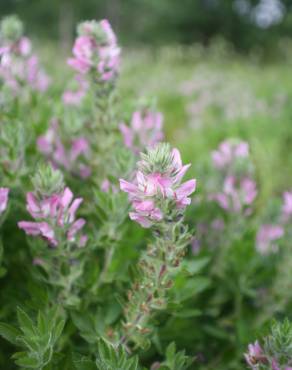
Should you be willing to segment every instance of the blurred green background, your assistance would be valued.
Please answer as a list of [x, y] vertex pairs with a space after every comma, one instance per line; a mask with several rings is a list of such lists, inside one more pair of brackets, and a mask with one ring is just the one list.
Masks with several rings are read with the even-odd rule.
[[152, 45], [177, 42], [190, 44], [196, 42], [200, 42], [207, 46], [215, 37], [223, 37], [239, 50], [247, 51], [254, 47], [263, 48], [269, 48], [278, 44], [279, 40], [290, 35], [292, 31], [292, 23], [291, 0], [151, 0], [14, 0], [0, 0], [0, 12], [1, 16], [12, 13], [17, 13], [27, 25], [28, 32], [35, 33], [41, 37], [52, 38], [64, 40], [71, 39], [74, 32], [75, 24], [81, 20], [90, 19], [108, 18], [120, 36], [123, 43], [127, 45], [132, 44], [147, 43]]
[[0, 16], [15, 13], [23, 20], [28, 36], [33, 38], [48, 72], [52, 77], [52, 91], [60, 99], [65, 87], [73, 76], [66, 63], [74, 40], [76, 24], [81, 20], [109, 18], [123, 48], [123, 68], [119, 84], [120, 94], [126, 104], [127, 99], [157, 98], [158, 108], [165, 114], [166, 139], [181, 149], [185, 160], [193, 163], [192, 170], [195, 176], [210, 158], [210, 153], [224, 138], [236, 136], [249, 141], [258, 171], [258, 178], [263, 204], [271, 195], [279, 194], [292, 186], [292, 172], [287, 170], [292, 166], [292, 156], [288, 155], [291, 149], [292, 137], [292, 109], [291, 105], [292, 89], [291, 67], [292, 55], [292, 0], [70, 0], [0, 0]]

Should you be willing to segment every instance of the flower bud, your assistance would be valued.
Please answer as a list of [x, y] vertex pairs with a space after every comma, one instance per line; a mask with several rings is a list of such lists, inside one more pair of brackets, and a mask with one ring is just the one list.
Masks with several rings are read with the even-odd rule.
[[15, 15], [11, 15], [11, 16], [6, 17], [1, 21], [0, 26], [0, 37], [4, 40], [11, 42], [15, 42], [19, 40], [23, 34], [23, 25], [19, 18]]
[[38, 167], [35, 175], [33, 176], [32, 181], [35, 191], [36, 195], [41, 198], [42, 197], [48, 197], [56, 193], [60, 193], [64, 188], [64, 184], [63, 177], [62, 173], [58, 170], [54, 170], [50, 165], [43, 164]]

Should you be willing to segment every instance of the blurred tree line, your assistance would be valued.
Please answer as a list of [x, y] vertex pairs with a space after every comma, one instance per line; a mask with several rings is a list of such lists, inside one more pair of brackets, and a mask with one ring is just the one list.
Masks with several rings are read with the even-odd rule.
[[43, 37], [59, 39], [64, 43], [70, 42], [74, 34], [75, 25], [79, 20], [90, 19], [108, 18], [113, 24], [115, 29], [119, 32], [123, 44], [151, 43], [152, 45], [164, 43], [188, 43], [201, 42], [207, 45], [214, 37], [222, 36], [240, 50], [247, 50], [254, 46], [269, 47], [283, 37], [289, 37], [292, 33], [292, 0], [0, 0], [0, 13], [1, 17], [7, 14], [16, 13], [24, 20], [28, 32]]

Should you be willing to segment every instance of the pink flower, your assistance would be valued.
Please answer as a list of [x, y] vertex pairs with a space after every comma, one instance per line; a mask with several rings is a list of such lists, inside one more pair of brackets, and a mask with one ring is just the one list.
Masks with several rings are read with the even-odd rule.
[[1, 214], [6, 210], [8, 201], [9, 189], [7, 188], [0, 188], [0, 214]]
[[272, 365], [271, 363], [272, 369], [273, 370], [281, 370], [281, 369], [277, 361], [275, 360], [277, 359], [272, 359]]
[[50, 83], [49, 77], [41, 70], [39, 66], [39, 62], [37, 56], [33, 55], [27, 60], [27, 76], [26, 78], [29, 85], [34, 89], [42, 92], [46, 91]]
[[238, 143], [231, 140], [226, 140], [220, 144], [218, 150], [212, 152], [212, 157], [214, 166], [219, 169], [222, 169], [227, 167], [235, 161], [236, 159], [240, 159], [247, 158], [249, 154], [249, 148], [248, 143], [244, 142], [240, 142]]
[[[195, 191], [196, 185], [196, 180], [192, 179], [182, 184], [180, 183], [182, 178], [189, 166], [188, 164], [183, 167], [179, 151], [177, 149], [173, 149], [170, 155], [171, 160], [171, 164], [165, 172], [144, 173], [140, 170], [137, 171], [135, 181], [131, 183], [120, 178], [120, 186], [121, 190], [129, 194], [129, 199], [135, 212], [130, 212], [130, 218], [145, 227], [150, 227], [154, 223], [163, 220], [164, 216], [161, 203], [172, 202], [174, 209], [179, 209], [184, 208], [192, 202], [189, 196]], [[139, 164], [141, 168], [144, 166], [145, 158]]]
[[115, 33], [114, 33], [110, 24], [108, 20], [104, 19], [100, 21], [100, 25], [104, 32], [107, 38], [108, 43], [111, 44], [116, 44], [117, 40]]
[[223, 191], [220, 193], [211, 194], [210, 199], [214, 200], [218, 203], [220, 207], [227, 211], [232, 212], [239, 213], [243, 210], [246, 215], [250, 213], [251, 209], [249, 208], [254, 201], [257, 195], [256, 183], [252, 179], [248, 178], [244, 178], [239, 180], [233, 176], [226, 176], [223, 186]]
[[285, 219], [288, 219], [292, 214], [292, 192], [284, 192], [283, 197], [283, 204], [282, 211]]
[[248, 347], [248, 353], [244, 354], [245, 359], [248, 364], [253, 370], [257, 370], [259, 364], [265, 364], [267, 361], [262, 349], [257, 340], [254, 344], [249, 344]]
[[82, 76], [78, 75], [74, 78], [77, 82], [78, 86], [77, 90], [67, 90], [64, 92], [62, 97], [64, 104], [69, 105], [79, 105], [86, 94], [88, 89], [88, 84], [86, 80], [84, 80]]
[[[84, 22], [79, 26], [80, 34], [75, 41], [73, 49], [73, 58], [69, 58], [67, 62], [74, 70], [83, 75], [87, 74], [91, 71], [96, 73], [95, 78], [100, 82], [109, 82], [115, 79], [118, 72], [120, 64], [120, 50], [117, 44], [116, 37], [108, 21], [103, 19], [101, 22]], [[70, 97], [72, 101], [72, 96]]]
[[257, 234], [256, 239], [256, 247], [257, 251], [261, 254], [267, 254], [271, 252], [276, 252], [278, 249], [278, 245], [274, 242], [276, 241], [283, 237], [284, 233], [284, 228], [283, 230], [282, 226], [276, 225], [266, 224], [261, 226]]
[[55, 167], [60, 167], [75, 174], [78, 174], [81, 178], [85, 178], [89, 177], [91, 173], [91, 169], [83, 162], [87, 160], [90, 152], [89, 144], [86, 138], [82, 137], [77, 138], [72, 140], [69, 144], [68, 150], [63, 143], [58, 133], [59, 128], [57, 120], [52, 120], [51, 125], [45, 134], [41, 136], [37, 139], [37, 146], [40, 152], [44, 154], [52, 164]]
[[43, 92], [49, 87], [50, 80], [46, 73], [40, 68], [39, 62], [37, 56], [31, 54], [31, 43], [29, 39], [25, 37], [21, 37], [16, 43], [0, 48], [1, 61], [0, 64], [0, 74], [6, 85], [12, 90], [15, 95], [20, 94], [23, 89], [19, 88], [24, 85], [29, 87], [33, 90]]
[[80, 235], [80, 231], [83, 227], [85, 223], [84, 219], [79, 219], [75, 220], [75, 214], [83, 200], [82, 198], [77, 198], [73, 201], [73, 194], [69, 188], [65, 188], [61, 194], [54, 194], [40, 200], [32, 193], [27, 193], [27, 209], [30, 214], [36, 221], [20, 221], [18, 224], [19, 228], [23, 229], [28, 235], [43, 237], [52, 246], [58, 246], [60, 242], [64, 242], [66, 240], [70, 242], [76, 242], [79, 246], [80, 240], [83, 247], [85, 239], [85, 235]]
[[123, 136], [125, 146], [131, 149], [134, 153], [138, 153], [145, 148], [154, 146], [163, 139], [163, 134], [162, 130], [163, 122], [163, 115], [158, 112], [152, 112], [147, 110], [143, 112], [139, 111], [134, 112], [131, 119], [130, 126], [128, 126], [123, 123], [119, 125], [120, 130]]
[[17, 46], [18, 52], [19, 52], [21, 56], [27, 56], [31, 53], [32, 47], [30, 39], [26, 37], [22, 37], [19, 41]]
[[68, 64], [78, 72], [82, 74], [83, 74], [87, 73], [90, 69], [92, 65], [92, 58], [96, 48], [96, 45], [94, 41], [91, 37], [87, 36], [79, 36], [75, 41], [72, 52], [73, 52], [74, 58], [72, 58], [68, 59]]

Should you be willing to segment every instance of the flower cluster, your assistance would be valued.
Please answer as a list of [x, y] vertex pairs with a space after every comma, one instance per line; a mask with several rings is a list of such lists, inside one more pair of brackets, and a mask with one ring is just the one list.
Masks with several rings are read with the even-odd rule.
[[7, 188], [0, 188], [0, 215], [6, 210], [8, 202], [9, 189]]
[[[44, 92], [46, 90], [49, 84], [49, 79], [47, 75], [40, 67], [38, 57], [32, 53], [31, 41], [26, 37], [22, 36], [22, 26], [20, 21], [14, 17], [8, 17], [2, 21], [0, 27], [0, 78], [11, 91], [16, 94], [19, 92], [22, 86], [28, 86], [33, 90]], [[14, 25], [9, 33], [6, 29], [10, 30], [10, 25], [11, 21]]]
[[218, 150], [212, 152], [212, 158], [214, 167], [220, 171], [220, 175], [224, 179], [221, 181], [222, 191], [211, 194], [210, 199], [214, 200], [218, 203], [220, 207], [229, 212], [238, 213], [249, 215], [253, 209], [251, 207], [257, 195], [257, 189], [256, 184], [251, 175], [251, 164], [249, 158], [249, 148], [248, 143], [240, 141], [228, 140], [220, 143]]
[[85, 223], [84, 219], [80, 218], [76, 220], [75, 217], [76, 212], [83, 200], [82, 198], [77, 198], [73, 201], [73, 194], [67, 186], [61, 193], [55, 193], [49, 196], [43, 196], [41, 199], [31, 192], [27, 193], [27, 210], [36, 221], [20, 221], [18, 224], [19, 228], [23, 229], [28, 235], [40, 236], [47, 241], [50, 246], [55, 247], [64, 242], [76, 243], [80, 248], [86, 244], [87, 238], [85, 235], [80, 234], [80, 231], [83, 227]]
[[159, 112], [151, 111], [150, 109], [146, 109], [141, 111], [135, 111], [132, 116], [131, 121], [129, 126], [122, 122], [119, 126], [121, 133], [122, 133], [125, 146], [132, 150], [136, 155], [145, 148], [154, 147], [158, 143], [163, 140], [164, 135], [162, 130], [163, 124], [163, 115]]
[[117, 44], [117, 40], [111, 26], [107, 20], [103, 20], [99, 22], [89, 21], [81, 23], [78, 28], [78, 35], [73, 48], [73, 58], [68, 58], [68, 64], [77, 72], [82, 75], [92, 73], [95, 80], [99, 82], [112, 82], [117, 76], [120, 64], [120, 49]]
[[212, 158], [214, 166], [218, 169], [228, 169], [234, 165], [236, 160], [240, 159], [244, 159], [248, 158], [249, 154], [249, 148], [248, 143], [241, 141], [239, 142], [231, 140], [226, 140], [219, 144], [218, 149], [212, 152]]
[[148, 149], [147, 154], [141, 154], [142, 159], [138, 164], [138, 169], [135, 180], [130, 183], [120, 178], [120, 186], [121, 190], [129, 194], [129, 198], [132, 204], [134, 211], [129, 214], [130, 218], [138, 223], [142, 226], [148, 228], [154, 223], [160, 222], [168, 216], [170, 212], [184, 208], [192, 201], [189, 197], [195, 190], [197, 181], [193, 179], [181, 184], [182, 179], [190, 165], [183, 165], [179, 151], [176, 149], [170, 150], [169, 146], [165, 144], [160, 144], [152, 149]]
[[[281, 367], [278, 362], [276, 358], [270, 358], [270, 356], [266, 355], [264, 350], [261, 346], [257, 340], [254, 344], [249, 344], [248, 347], [248, 352], [244, 354], [245, 359], [247, 363], [252, 370], [266, 369], [277, 370], [292, 370], [292, 363], [290, 367], [288, 364], [284, 367]], [[260, 367], [261, 365], [265, 367]]]
[[266, 357], [265, 357], [262, 349], [258, 341], [257, 341], [253, 344], [249, 344], [248, 347], [248, 351], [244, 356], [247, 363], [252, 369], [258, 369], [258, 364], [261, 363], [267, 363]]
[[284, 233], [284, 228], [280, 225], [266, 224], [262, 224], [260, 228], [257, 233], [256, 240], [256, 247], [257, 251], [261, 254], [266, 254], [272, 252], [277, 252], [278, 250], [278, 246], [276, 242], [283, 237]]
[[83, 178], [87, 178], [91, 173], [90, 167], [86, 165], [82, 159], [85, 160], [89, 155], [89, 144], [86, 138], [82, 137], [77, 138], [71, 141], [69, 150], [65, 147], [58, 133], [58, 124], [57, 120], [52, 120], [51, 125], [46, 133], [38, 138], [37, 143], [39, 151], [45, 155], [54, 167], [60, 167], [65, 169], [66, 171], [71, 172]]

